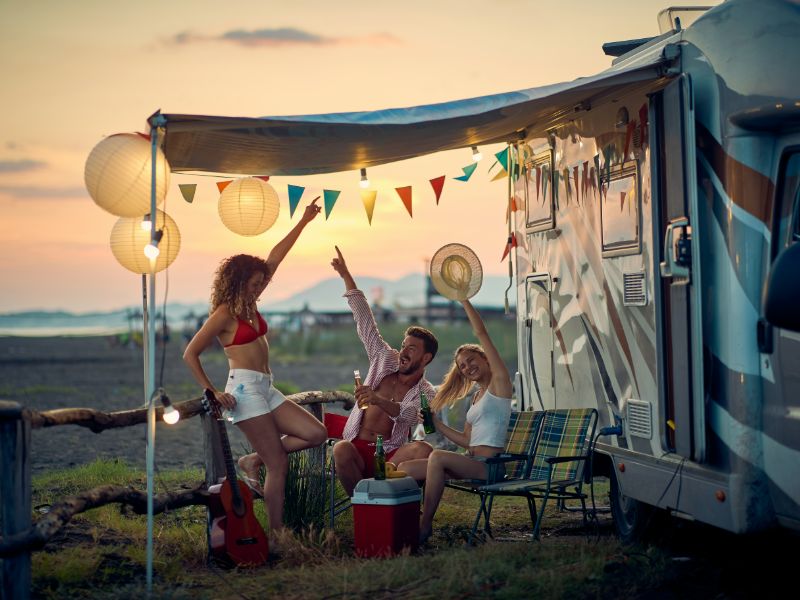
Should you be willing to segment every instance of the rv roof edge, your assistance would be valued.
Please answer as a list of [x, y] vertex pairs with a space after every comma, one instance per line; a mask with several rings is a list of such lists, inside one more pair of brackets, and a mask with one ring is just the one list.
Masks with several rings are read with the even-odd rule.
[[609, 56], [619, 57], [630, 52], [656, 38], [653, 37], [652, 37], [634, 39], [610, 42], [606, 42], [602, 46], [603, 53]]

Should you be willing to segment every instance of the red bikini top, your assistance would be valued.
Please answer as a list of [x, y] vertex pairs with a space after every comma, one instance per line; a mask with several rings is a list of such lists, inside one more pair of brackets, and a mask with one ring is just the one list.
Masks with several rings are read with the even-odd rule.
[[266, 334], [268, 330], [268, 325], [260, 313], [256, 312], [258, 323], [258, 331], [254, 328], [246, 321], [242, 319], [238, 319], [238, 325], [232, 342], [224, 346], [226, 347], [247, 344]]

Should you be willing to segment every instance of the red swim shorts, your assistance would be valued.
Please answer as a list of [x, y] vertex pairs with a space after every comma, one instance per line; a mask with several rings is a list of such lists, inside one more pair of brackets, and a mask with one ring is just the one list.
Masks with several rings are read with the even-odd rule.
[[[363, 475], [364, 478], [369, 478], [374, 476], [374, 464], [375, 442], [369, 442], [368, 440], [358, 439], [353, 439], [351, 443], [353, 444], [365, 463], [365, 467]], [[398, 449], [393, 450], [393, 451], [386, 453], [386, 460], [389, 461]]]

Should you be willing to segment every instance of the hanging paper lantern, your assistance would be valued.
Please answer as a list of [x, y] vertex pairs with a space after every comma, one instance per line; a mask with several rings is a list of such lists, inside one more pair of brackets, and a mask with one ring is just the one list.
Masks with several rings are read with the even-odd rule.
[[[85, 185], [90, 195], [97, 205], [114, 215], [124, 217], [139, 217], [149, 212], [151, 207], [151, 166], [152, 147], [148, 136], [137, 134], [124, 133], [110, 136], [98, 143], [91, 152], [85, 164]], [[170, 168], [163, 151], [158, 147], [156, 165], [156, 204], [160, 205], [164, 200], [168, 186]]]
[[143, 217], [123, 217], [116, 222], [111, 232], [110, 243], [112, 252], [117, 261], [125, 268], [135, 273], [142, 274], [161, 271], [170, 265], [176, 258], [180, 248], [181, 238], [177, 225], [171, 217], [161, 210], [156, 210], [157, 216], [155, 222], [156, 230], [162, 232], [158, 246], [159, 252], [157, 258], [153, 261], [145, 255], [145, 248], [151, 241], [151, 230], [142, 226]]
[[250, 177], [235, 180], [225, 187], [220, 196], [218, 206], [219, 215], [224, 225], [233, 232], [245, 236], [253, 236], [264, 232], [274, 224], [278, 217], [280, 207], [278, 195], [270, 185], [261, 179]]

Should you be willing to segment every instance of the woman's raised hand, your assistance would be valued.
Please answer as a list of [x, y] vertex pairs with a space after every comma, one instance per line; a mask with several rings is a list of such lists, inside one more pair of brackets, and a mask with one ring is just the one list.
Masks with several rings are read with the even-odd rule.
[[319, 200], [319, 196], [312, 200], [309, 204], [305, 209], [301, 220], [305, 222], [309, 222], [315, 218], [321, 211], [321, 207], [315, 203]]

